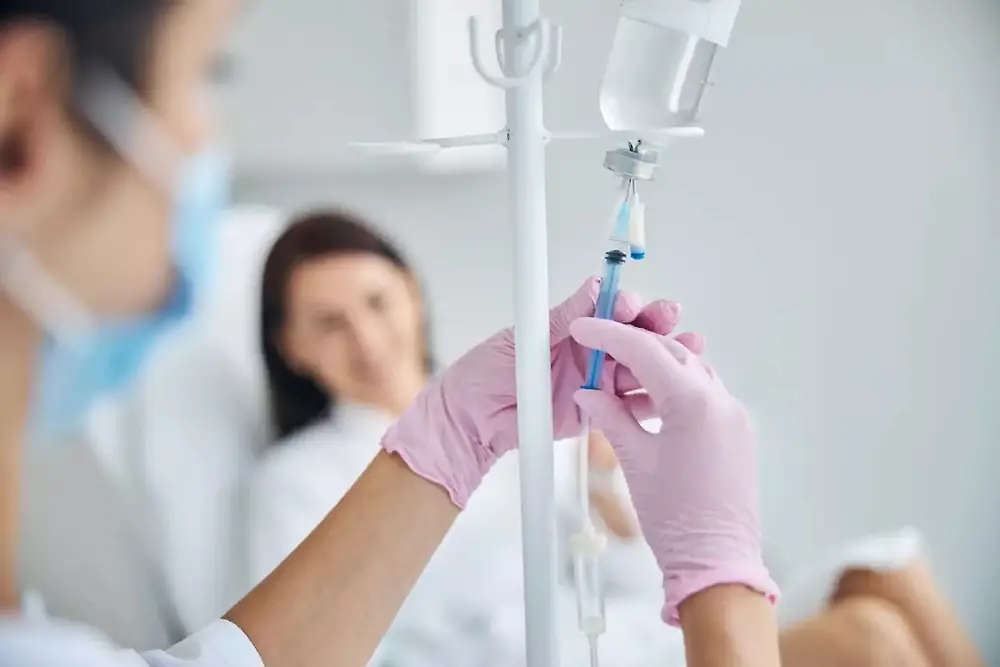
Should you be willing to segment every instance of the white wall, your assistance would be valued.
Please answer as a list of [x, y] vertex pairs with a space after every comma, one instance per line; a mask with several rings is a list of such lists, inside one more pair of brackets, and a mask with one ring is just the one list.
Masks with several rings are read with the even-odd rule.
[[[648, 189], [649, 255], [626, 279], [646, 296], [670, 296], [685, 303], [685, 324], [707, 333], [711, 359], [758, 414], [764, 456], [766, 531], [788, 560], [869, 530], [911, 522], [926, 531], [941, 577], [984, 648], [989, 645], [1000, 610], [1000, 569], [994, 564], [1000, 544], [1000, 414], [993, 399], [1000, 391], [1000, 353], [995, 342], [1000, 326], [1000, 206], [988, 190], [1000, 182], [1000, 83], [1000, 5], [989, 0], [796, 0], [748, 1], [733, 42], [718, 64], [718, 84], [706, 106], [707, 138], [677, 149], [657, 186]], [[335, 203], [357, 207], [395, 234], [417, 262], [432, 295], [439, 347], [447, 360], [510, 319], [512, 256], [503, 175], [439, 178], [393, 175], [351, 178], [323, 173], [275, 174], [245, 174], [237, 190], [240, 200], [290, 206]], [[564, 295], [597, 266], [599, 240], [611, 202], [612, 179], [599, 168], [604, 146], [584, 143], [550, 146], [548, 167], [552, 295]], [[544, 9], [566, 29], [564, 68], [549, 86], [547, 114], [551, 128], [598, 127], [597, 86], [611, 36], [615, 2], [551, 0]], [[315, 2], [316, 21], [337, 22], [336, 3]], [[290, 116], [307, 100], [287, 101]], [[990, 657], [1000, 661], [1000, 648], [994, 639]], [[358, 77], [365, 77], [365, 59], [358, 60]]]

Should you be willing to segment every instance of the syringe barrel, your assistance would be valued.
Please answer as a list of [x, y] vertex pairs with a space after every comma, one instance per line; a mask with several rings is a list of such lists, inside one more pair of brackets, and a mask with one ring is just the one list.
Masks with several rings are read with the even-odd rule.
[[[607, 252], [605, 256], [605, 264], [596, 307], [595, 317], [601, 319], [612, 319], [620, 286], [621, 269], [626, 259], [625, 252], [615, 249]], [[600, 350], [593, 350], [589, 361], [586, 382], [583, 388], [588, 389], [600, 389], [602, 375], [605, 358], [605, 353]]]

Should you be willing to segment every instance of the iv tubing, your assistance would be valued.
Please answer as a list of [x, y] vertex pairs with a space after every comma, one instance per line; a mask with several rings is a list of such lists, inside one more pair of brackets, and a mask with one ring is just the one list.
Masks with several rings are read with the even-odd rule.
[[[551, 357], [549, 336], [548, 275], [545, 164], [545, 131], [543, 121], [543, 72], [537, 66], [519, 85], [505, 89], [508, 130], [508, 178], [515, 245], [515, 337], [524, 588], [527, 667], [559, 667], [556, 620], [557, 597], [556, 518], [554, 495], [553, 425], [551, 391]], [[532, 40], [527, 38], [527, 28], [539, 19], [539, 0], [502, 0], [503, 29], [514, 36], [504, 40], [504, 63], [514, 72], [524, 72], [531, 63], [534, 50]]]
[[[586, 419], [577, 455], [578, 510], [580, 514], [580, 530], [571, 540], [573, 558], [579, 628], [587, 638], [590, 655], [590, 667], [599, 667], [598, 637], [604, 633], [606, 622], [599, 559], [605, 545], [605, 537], [597, 531], [593, 521], [590, 505], [590, 462], [589, 458], [591, 427]], [[634, 183], [628, 179], [624, 183], [625, 194], [616, 213], [610, 240], [610, 248], [606, 251], [604, 266], [594, 317], [612, 320], [619, 291], [621, 270], [627, 258], [628, 243], [622, 243], [629, 233], [629, 224]], [[591, 351], [584, 390], [600, 390], [606, 353], [596, 349]]]
[[577, 499], [578, 507], [582, 514], [582, 521], [587, 522], [590, 518], [590, 496], [589, 479], [590, 475], [589, 466], [589, 445], [591, 430], [589, 420], [585, 420], [583, 433], [580, 439], [580, 446], [577, 452], [577, 474], [578, 484], [577, 489], [578, 497]]
[[600, 569], [600, 555], [605, 547], [605, 536], [596, 530], [590, 511], [589, 457], [590, 425], [586, 421], [577, 453], [578, 473], [578, 500], [581, 517], [580, 529], [571, 539], [575, 583], [577, 598], [577, 610], [579, 629], [586, 636], [590, 651], [590, 667], [599, 667], [598, 657], [598, 637], [605, 632], [606, 621]]

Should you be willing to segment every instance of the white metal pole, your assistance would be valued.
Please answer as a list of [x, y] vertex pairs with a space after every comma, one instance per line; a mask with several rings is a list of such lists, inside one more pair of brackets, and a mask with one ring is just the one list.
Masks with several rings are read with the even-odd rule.
[[[543, 67], [535, 67], [528, 80], [505, 91], [509, 136], [508, 143], [510, 204], [515, 237], [515, 330], [517, 390], [527, 667], [558, 667], [556, 632], [556, 531], [552, 442], [553, 434], [548, 307], [548, 270], [545, 171], [545, 134], [543, 114]], [[539, 29], [529, 38], [528, 28], [539, 19], [539, 0], [503, 0], [504, 58], [508, 71], [523, 72], [530, 64], [538, 40], [549, 38]]]

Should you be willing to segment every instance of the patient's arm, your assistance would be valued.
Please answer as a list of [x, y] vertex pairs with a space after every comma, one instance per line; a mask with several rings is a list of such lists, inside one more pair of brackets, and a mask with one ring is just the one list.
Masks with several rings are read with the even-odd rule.
[[773, 605], [766, 597], [741, 585], [720, 585], [705, 590], [686, 599], [678, 608], [685, 644], [687, 667], [780, 667], [777, 625]]
[[252, 641], [267, 667], [294, 667], [320, 664], [347, 667], [366, 665], [400, 607], [459, 512], [444, 489], [416, 475], [397, 457], [381, 451], [343, 499], [308, 537], [281, 565], [227, 614], [226, 618], [240, 627]]
[[612, 446], [603, 434], [598, 431], [592, 431], [588, 443], [591, 474], [597, 477], [607, 479], [609, 483], [591, 487], [590, 498], [591, 507], [611, 533], [616, 537], [623, 540], [629, 540], [637, 538], [639, 534], [632, 510], [611, 485], [610, 481], [618, 467], [618, 462]]
[[915, 642], [919, 644], [927, 658], [927, 664], [934, 666], [963, 667], [982, 667], [986, 664], [962, 624], [953, 606], [935, 579], [926, 563], [918, 560], [901, 569], [881, 572], [862, 568], [848, 571], [841, 578], [834, 596], [832, 609], [852, 600], [874, 599], [883, 602], [902, 617], [904, 627], [909, 629]]

